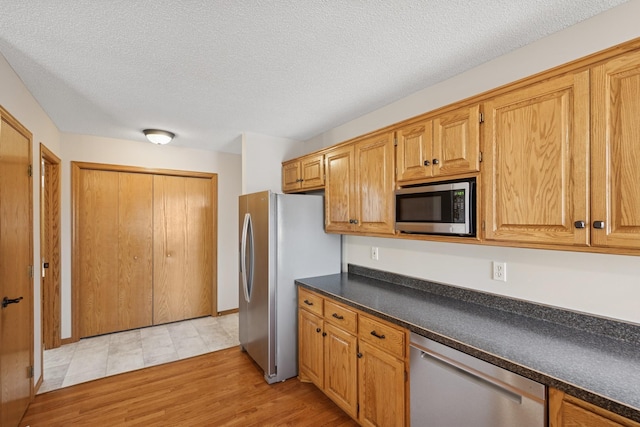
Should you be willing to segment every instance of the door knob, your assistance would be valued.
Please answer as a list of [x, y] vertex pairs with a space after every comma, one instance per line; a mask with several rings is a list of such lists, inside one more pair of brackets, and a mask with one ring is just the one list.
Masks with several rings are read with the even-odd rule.
[[8, 305], [13, 304], [19, 303], [23, 298], [21, 295], [20, 297], [12, 299], [8, 298], [9, 297], [4, 297], [2, 301], [2, 308], [6, 308]]
[[605, 222], [603, 221], [594, 221], [593, 223], [593, 227], [596, 229], [604, 229], [605, 227]]
[[430, 161], [428, 160], [424, 160], [423, 164], [425, 165], [423, 166], [428, 166], [430, 165]]
[[437, 159], [433, 159], [432, 162], [434, 165], [438, 165], [439, 164], [439, 160]]
[[579, 221], [575, 221], [574, 224], [575, 228], [580, 229], [582, 229], [586, 227], [585, 221], [581, 221], [581, 220]]

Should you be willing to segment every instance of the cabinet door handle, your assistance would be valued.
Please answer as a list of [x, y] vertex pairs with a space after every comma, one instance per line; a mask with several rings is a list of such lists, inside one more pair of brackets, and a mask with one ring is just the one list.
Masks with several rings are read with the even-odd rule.
[[356, 219], [354, 219], [353, 222], [354, 224], [358, 224], [358, 220]]
[[593, 223], [593, 227], [596, 229], [604, 229], [605, 227], [605, 222], [603, 221], [594, 221]]
[[323, 332], [322, 335], [324, 337], [326, 337], [327, 333], [325, 332]]
[[439, 164], [439, 160], [436, 158], [434, 159], [432, 159], [432, 163], [435, 165], [438, 165]]
[[357, 355], [357, 358], [362, 358], [363, 356], [363, 354], [359, 352], [355, 355]]
[[424, 160], [423, 164], [425, 165], [423, 166], [430, 166], [430, 161], [428, 160]]
[[313, 303], [306, 299], [305, 298], [304, 303], [307, 305], [312, 306], [313, 304]]
[[385, 339], [385, 335], [384, 334], [382, 335], [378, 335], [374, 329], [370, 334], [375, 337], [379, 339]]
[[321, 332], [321, 328], [316, 328], [316, 332], [319, 333]]
[[339, 320], [343, 320], [344, 318], [344, 316], [340, 315], [336, 314], [338, 313], [333, 313], [332, 316], [333, 317]]
[[16, 304], [23, 300], [23, 298], [21, 295], [20, 297], [11, 299], [7, 297], [4, 297], [1, 304], [2, 308], [6, 308], [8, 305], [12, 304]]
[[587, 226], [586, 225], [585, 221], [581, 221], [575, 221], [574, 224], [575, 228], [578, 229], [583, 229]]

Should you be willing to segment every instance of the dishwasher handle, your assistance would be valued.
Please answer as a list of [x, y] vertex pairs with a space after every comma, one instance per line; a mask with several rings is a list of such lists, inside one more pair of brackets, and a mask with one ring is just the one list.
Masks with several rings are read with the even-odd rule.
[[433, 352], [420, 349], [422, 359], [429, 359], [444, 368], [463, 376], [479, 385], [492, 390], [517, 403], [522, 404], [522, 395], [507, 385], [502, 383], [490, 376], [486, 375], [479, 371], [474, 370], [449, 358], [445, 357]]

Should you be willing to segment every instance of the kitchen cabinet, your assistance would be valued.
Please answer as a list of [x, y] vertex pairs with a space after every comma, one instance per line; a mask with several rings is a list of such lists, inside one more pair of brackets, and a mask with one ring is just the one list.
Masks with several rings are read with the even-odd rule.
[[359, 317], [358, 333], [359, 343], [358, 379], [360, 408], [359, 413], [359, 422], [365, 426], [405, 426], [406, 415], [405, 411], [406, 407], [407, 386], [405, 368], [406, 333], [403, 329], [384, 323], [362, 313]]
[[285, 193], [290, 193], [304, 191], [315, 190], [324, 188], [324, 154], [314, 154], [282, 163], [282, 191]]
[[592, 107], [591, 160], [591, 221], [584, 219], [591, 228], [591, 242], [593, 246], [640, 249], [640, 192], [638, 184], [640, 180], [640, 133], [640, 52], [634, 52], [610, 60], [596, 67], [591, 70], [591, 103]]
[[392, 131], [375, 135], [329, 150], [326, 154], [325, 212], [325, 228], [327, 232], [394, 234], [394, 213], [393, 209], [394, 179], [394, 151]]
[[587, 229], [576, 221], [588, 221], [588, 191], [587, 175], [589, 138], [589, 71], [583, 71], [554, 78], [501, 95], [485, 102], [485, 148], [483, 172], [484, 218], [485, 240], [530, 243], [543, 243], [585, 246], [589, 243]]
[[363, 425], [378, 426], [403, 426], [406, 419], [406, 334], [404, 330], [315, 293], [299, 288], [299, 377], [301, 381], [311, 381], [347, 413]]
[[549, 388], [549, 427], [640, 427], [640, 423], [634, 421], [613, 413], [605, 409], [601, 408], [569, 395], [555, 388]]
[[404, 183], [438, 177], [452, 176], [479, 171], [480, 155], [480, 105], [474, 105], [443, 114], [427, 120], [412, 123], [401, 127], [396, 130], [397, 151], [396, 156], [397, 178], [398, 183]]

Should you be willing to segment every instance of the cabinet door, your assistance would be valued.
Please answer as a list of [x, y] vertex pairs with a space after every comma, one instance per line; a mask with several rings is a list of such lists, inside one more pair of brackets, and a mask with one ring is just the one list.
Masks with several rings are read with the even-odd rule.
[[345, 145], [332, 150], [326, 154], [325, 214], [326, 227], [326, 231], [340, 232], [351, 231], [354, 227], [353, 221], [358, 217], [357, 206], [354, 194], [355, 177], [354, 158], [354, 149], [353, 145]]
[[204, 178], [169, 176], [154, 176], [154, 313], [153, 318], [154, 324], [158, 324], [204, 316], [212, 314], [213, 263], [213, 214], [211, 180]]
[[118, 331], [118, 256], [117, 252], [119, 231], [118, 226], [118, 201], [119, 173], [111, 171], [89, 170], [80, 170], [78, 195], [77, 222], [77, 240], [79, 259], [78, 268], [79, 278], [79, 314], [80, 338]]
[[153, 237], [153, 176], [148, 174], [120, 172], [119, 177], [118, 233], [118, 298], [116, 303], [118, 316], [118, 330], [125, 330], [143, 327], [152, 325], [153, 287], [152, 279], [153, 275], [152, 241]]
[[290, 162], [284, 163], [282, 167], [282, 191], [286, 193], [295, 191], [300, 189], [302, 184], [301, 169], [301, 165], [300, 161], [296, 160]]
[[553, 388], [549, 388], [549, 427], [640, 427], [640, 424], [583, 401], [577, 398], [567, 395], [563, 392]]
[[339, 406], [352, 417], [357, 418], [357, 341], [357, 337], [335, 326], [325, 322], [324, 353], [325, 362], [324, 373], [324, 392]]
[[[594, 226], [591, 231], [592, 245], [627, 248], [640, 248], [640, 159], [640, 53], [636, 52], [610, 61], [592, 70], [592, 155], [591, 159], [592, 171], [591, 187], [592, 191], [591, 217]], [[603, 228], [595, 228], [595, 224], [604, 221]]]
[[408, 181], [432, 177], [433, 168], [431, 163], [433, 158], [432, 150], [433, 140], [433, 122], [429, 120], [401, 128], [396, 131], [397, 143], [397, 154], [396, 158], [397, 174], [397, 181]]
[[298, 315], [299, 327], [299, 371], [300, 379], [304, 381], [310, 381], [317, 385], [320, 389], [324, 389], [324, 370], [323, 366], [324, 362], [323, 353], [323, 322], [321, 318], [303, 309], [299, 309]]
[[588, 221], [587, 201], [588, 197], [587, 175], [589, 138], [589, 73], [585, 72], [564, 76], [518, 90], [493, 99], [485, 103], [485, 150], [483, 176], [485, 203], [485, 238], [489, 240], [578, 245], [583, 246], [588, 243], [587, 229], [574, 227], [574, 221]]
[[364, 426], [405, 426], [405, 364], [403, 359], [399, 359], [365, 342], [360, 341], [359, 350], [361, 355], [358, 364], [359, 404], [360, 402], [359, 421]]
[[356, 171], [355, 199], [359, 206], [357, 219], [356, 230], [362, 232], [393, 234], [394, 230], [394, 168], [394, 149], [392, 133], [389, 132], [357, 143], [355, 147]]
[[303, 189], [318, 188], [322, 188], [324, 185], [324, 155], [317, 155], [304, 157], [301, 161], [301, 185]]
[[433, 158], [431, 159], [433, 164], [433, 175], [452, 175], [479, 171], [479, 124], [480, 118], [478, 105], [469, 108], [465, 108], [445, 114], [434, 119]]

